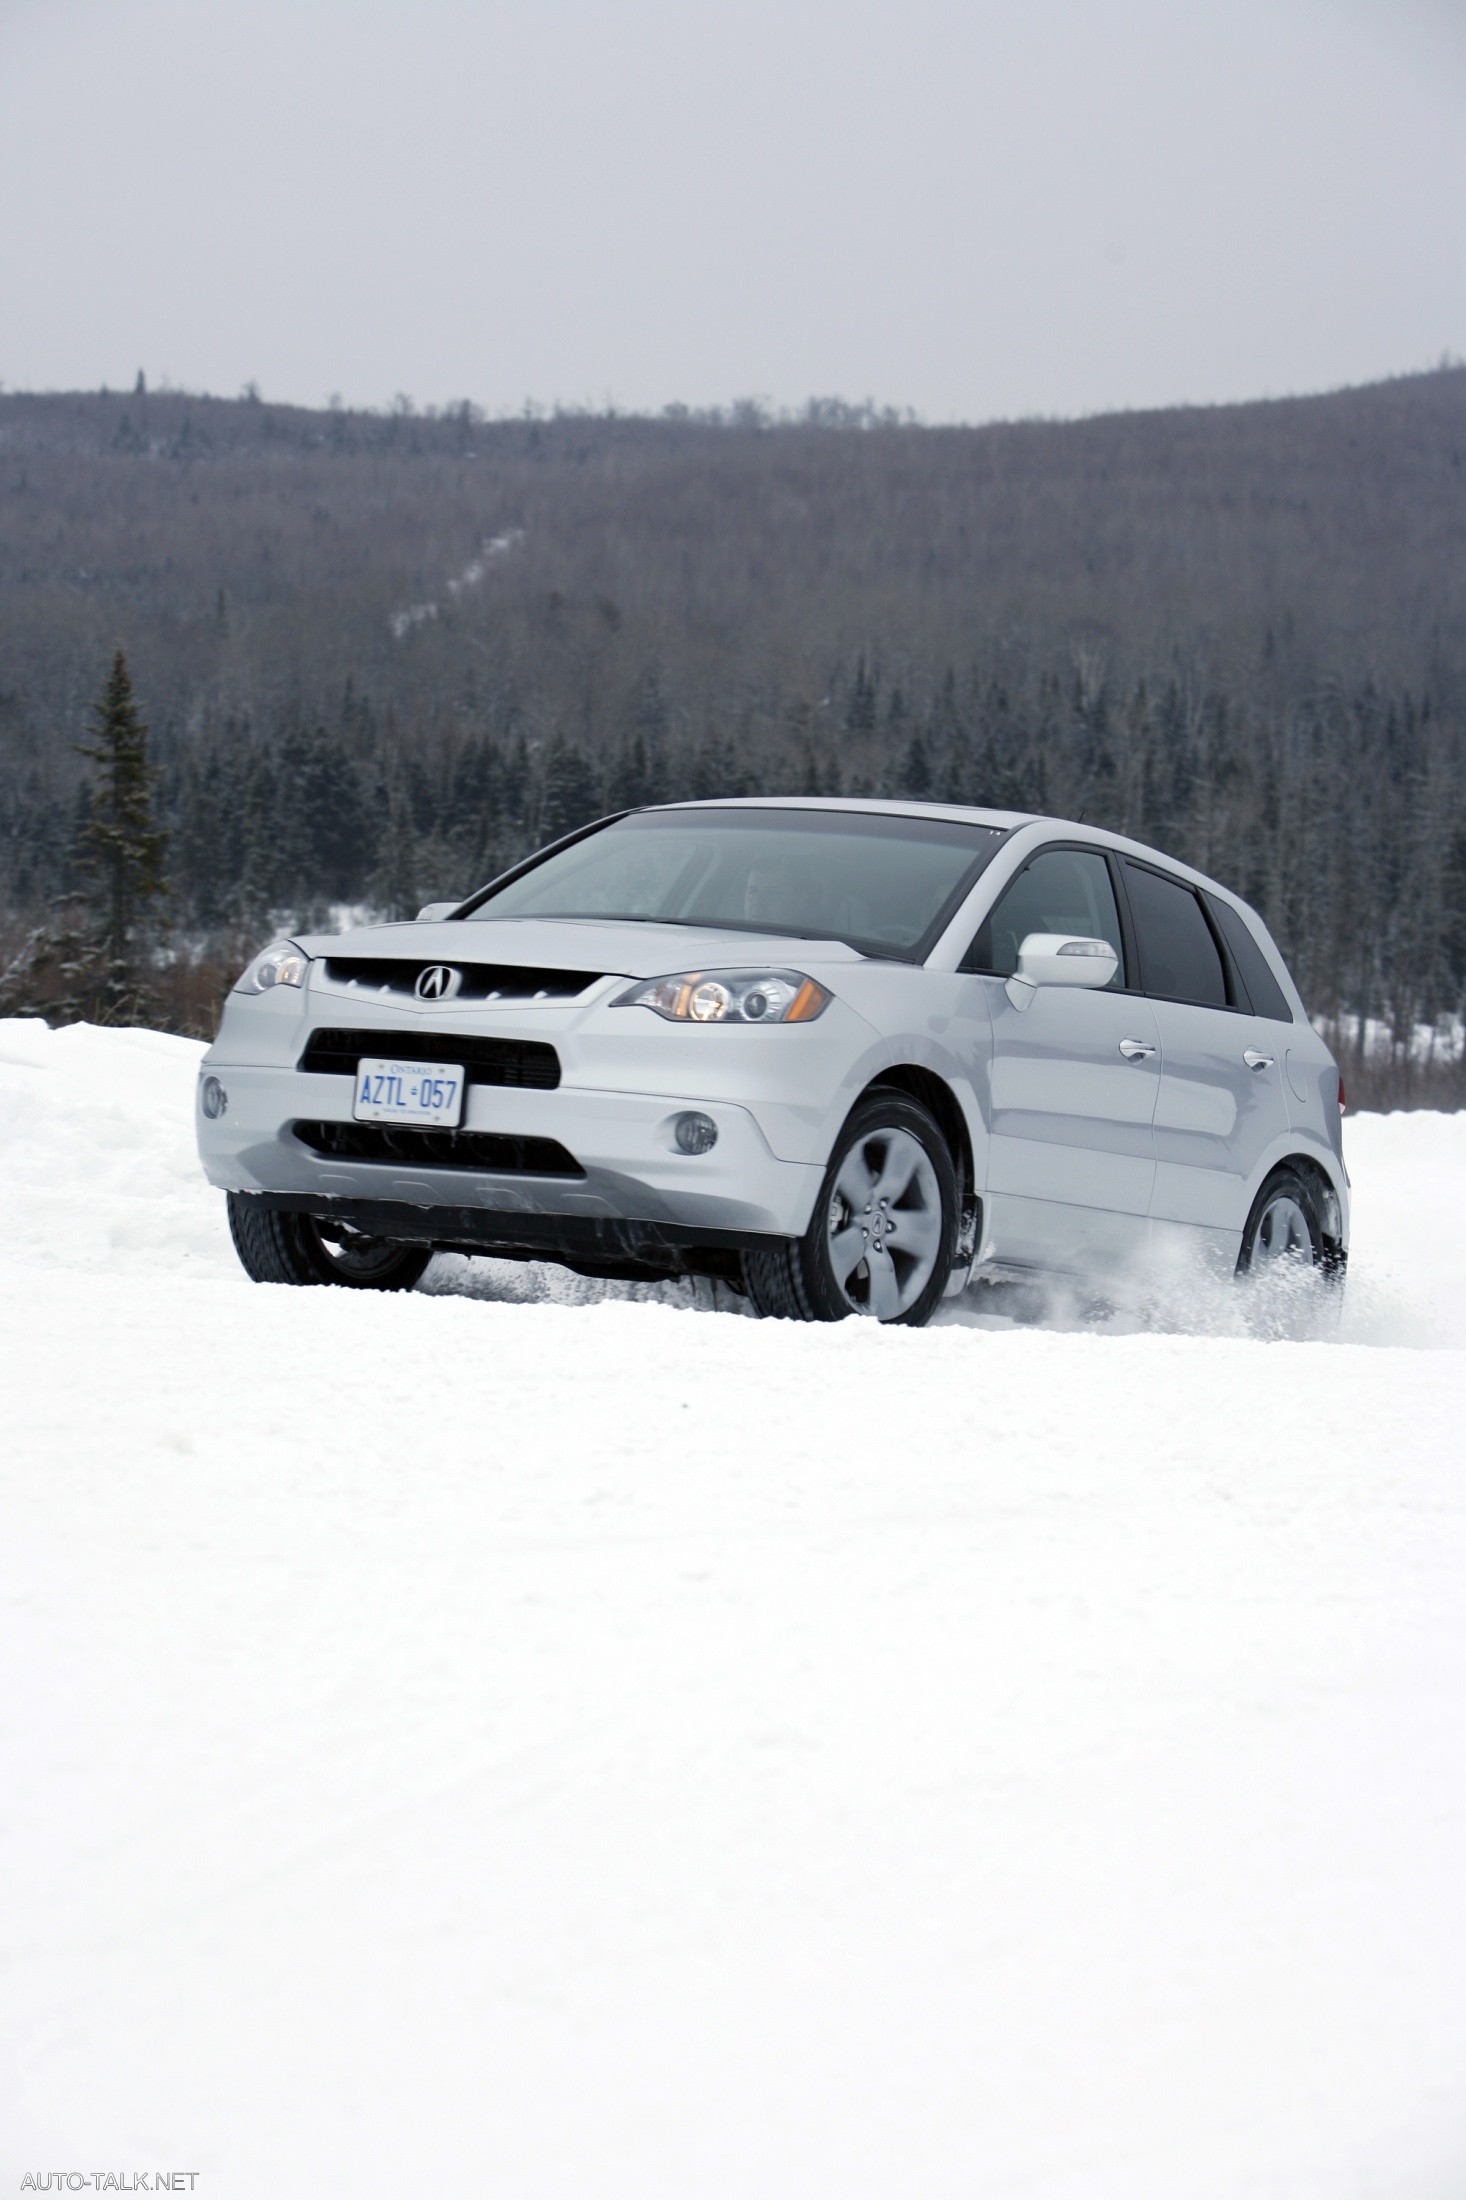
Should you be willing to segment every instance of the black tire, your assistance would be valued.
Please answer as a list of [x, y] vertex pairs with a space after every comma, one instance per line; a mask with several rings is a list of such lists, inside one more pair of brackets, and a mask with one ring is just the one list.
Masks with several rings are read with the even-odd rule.
[[1257, 1271], [1268, 1261], [1270, 1249], [1265, 1239], [1270, 1227], [1275, 1228], [1280, 1215], [1294, 1209], [1306, 1227], [1307, 1247], [1294, 1243], [1286, 1249], [1302, 1264], [1305, 1258], [1313, 1267], [1326, 1270], [1329, 1263], [1323, 1204], [1315, 1183], [1287, 1163], [1274, 1170], [1264, 1182], [1255, 1199], [1244, 1230], [1238, 1264], [1239, 1275]]
[[[802, 1238], [772, 1250], [742, 1256], [744, 1287], [753, 1306], [762, 1316], [805, 1321], [838, 1321], [855, 1312], [866, 1312], [890, 1326], [922, 1326], [942, 1299], [956, 1254], [961, 1196], [954, 1162], [942, 1132], [931, 1114], [916, 1101], [896, 1092], [876, 1092], [859, 1103], [844, 1126], [827, 1169], [808, 1230]], [[935, 1253], [929, 1276], [917, 1277], [914, 1260], [907, 1279], [914, 1294], [891, 1314], [880, 1314], [872, 1303], [860, 1304], [860, 1286], [838, 1276], [832, 1247], [846, 1232], [835, 1228], [842, 1175], [855, 1152], [879, 1151], [882, 1137], [889, 1135], [917, 1141], [928, 1163], [937, 1203], [936, 1213], [922, 1212], [935, 1240]], [[890, 1254], [893, 1274], [907, 1248], [898, 1242], [902, 1208], [896, 1200]], [[859, 1228], [859, 1215], [849, 1214], [845, 1226]]]
[[240, 1262], [253, 1281], [298, 1286], [335, 1285], [349, 1288], [400, 1291], [414, 1287], [431, 1259], [431, 1249], [344, 1233], [327, 1237], [313, 1217], [274, 1210], [258, 1197], [231, 1192], [226, 1196], [230, 1231]]
[[1325, 1334], [1338, 1322], [1342, 1307], [1345, 1266], [1343, 1249], [1328, 1231], [1329, 1215], [1324, 1195], [1312, 1175], [1285, 1163], [1270, 1174], [1258, 1192], [1244, 1229], [1236, 1273], [1250, 1294], [1249, 1322], [1262, 1335], [1298, 1339]]

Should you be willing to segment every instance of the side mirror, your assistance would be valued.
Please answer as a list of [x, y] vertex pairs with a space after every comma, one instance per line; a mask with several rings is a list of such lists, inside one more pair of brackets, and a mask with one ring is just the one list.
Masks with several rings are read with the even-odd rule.
[[1086, 937], [1036, 933], [1027, 935], [1020, 946], [1017, 972], [1007, 980], [1005, 991], [1016, 1010], [1026, 1010], [1039, 986], [1060, 986], [1099, 989], [1110, 983], [1119, 967], [1115, 950], [1107, 941]]
[[418, 912], [415, 921], [419, 923], [440, 921], [450, 915], [460, 905], [456, 900], [427, 903]]

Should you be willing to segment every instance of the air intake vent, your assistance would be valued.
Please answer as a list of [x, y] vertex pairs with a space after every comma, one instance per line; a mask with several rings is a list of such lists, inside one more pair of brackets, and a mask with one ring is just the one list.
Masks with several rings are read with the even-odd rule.
[[431, 1030], [318, 1029], [312, 1033], [298, 1065], [303, 1072], [355, 1076], [361, 1056], [420, 1061], [460, 1062], [465, 1066], [468, 1085], [553, 1090], [560, 1082], [560, 1062], [554, 1046], [539, 1041], [494, 1038], [458, 1033], [435, 1025]]
[[469, 1131], [351, 1123], [294, 1122], [293, 1135], [318, 1155], [329, 1159], [475, 1171], [485, 1173], [580, 1178], [586, 1173], [565, 1148], [551, 1139]]
[[363, 993], [412, 998], [422, 971], [443, 965], [460, 974], [460, 983], [452, 997], [464, 1001], [524, 1002], [539, 999], [572, 1000], [600, 981], [601, 973], [466, 962], [443, 956], [432, 961], [333, 957], [326, 959], [325, 970], [330, 983], [352, 986]]

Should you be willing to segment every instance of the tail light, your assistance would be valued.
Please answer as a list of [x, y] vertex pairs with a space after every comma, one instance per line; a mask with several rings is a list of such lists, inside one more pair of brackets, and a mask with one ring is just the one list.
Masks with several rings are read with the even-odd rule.
[[1338, 1086], [1338, 1107], [1341, 1115], [1345, 1112], [1347, 1104], [1345, 1086], [1341, 1075]]

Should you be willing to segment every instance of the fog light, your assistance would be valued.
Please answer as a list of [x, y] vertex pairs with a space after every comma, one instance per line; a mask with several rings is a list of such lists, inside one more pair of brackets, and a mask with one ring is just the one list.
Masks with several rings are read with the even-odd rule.
[[223, 1117], [227, 1110], [228, 1102], [227, 1091], [217, 1078], [211, 1075], [203, 1080], [200, 1091], [200, 1105], [206, 1118], [213, 1120]]
[[678, 1115], [674, 1122], [674, 1138], [679, 1150], [691, 1156], [707, 1153], [717, 1143], [718, 1131], [714, 1121], [703, 1113], [689, 1111]]

